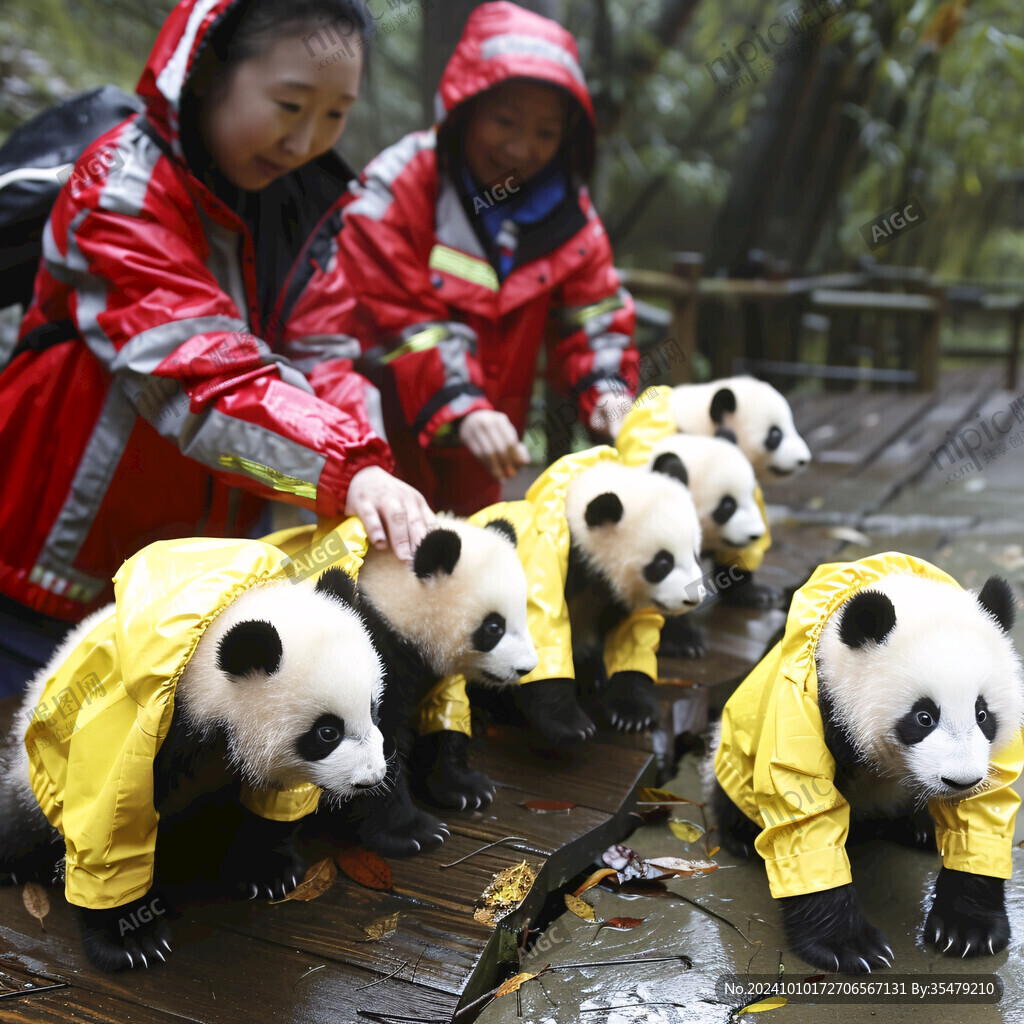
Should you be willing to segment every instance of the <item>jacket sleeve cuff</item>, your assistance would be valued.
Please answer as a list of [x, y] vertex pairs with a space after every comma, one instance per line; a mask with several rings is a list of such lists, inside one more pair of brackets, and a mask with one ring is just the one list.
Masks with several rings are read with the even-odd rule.
[[346, 515], [347, 493], [352, 479], [356, 473], [369, 466], [378, 466], [391, 473], [394, 467], [394, 460], [386, 443], [375, 435], [371, 435], [358, 451], [331, 455], [323, 466], [317, 486], [316, 511], [319, 518], [340, 519]]
[[618, 672], [627, 671], [641, 672], [657, 682], [658, 676], [657, 653], [661, 630], [665, 622], [664, 617], [652, 609], [643, 609], [628, 616], [609, 634], [605, 642], [604, 655], [605, 667], [609, 677]]
[[764, 861], [772, 897], [780, 898], [822, 891], [853, 882], [849, 861], [845, 849], [841, 847], [828, 847], [820, 849], [806, 851]]
[[310, 782], [287, 790], [255, 790], [244, 784], [240, 796], [240, 803], [248, 810], [262, 818], [273, 821], [286, 822], [296, 821], [314, 812], [318, 805], [321, 790]]
[[477, 393], [463, 392], [442, 406], [428, 418], [418, 433], [418, 441], [423, 448], [433, 444], [449, 445], [458, 443], [458, 421], [473, 412], [480, 410], [494, 410], [491, 403], [484, 395]]
[[535, 669], [520, 679], [520, 685], [542, 680], [563, 678], [574, 679], [575, 675], [571, 649], [571, 644], [556, 644], [545, 647], [537, 647], [538, 664]]
[[461, 675], [444, 677], [424, 698], [417, 709], [416, 722], [417, 733], [422, 736], [433, 732], [450, 731], [471, 735], [471, 717], [470, 706], [466, 693], [466, 678]]

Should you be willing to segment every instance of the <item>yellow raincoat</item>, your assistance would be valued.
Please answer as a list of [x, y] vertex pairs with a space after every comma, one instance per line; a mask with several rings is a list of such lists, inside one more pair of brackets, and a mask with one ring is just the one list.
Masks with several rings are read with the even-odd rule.
[[[607, 445], [561, 458], [537, 478], [522, 501], [498, 503], [473, 514], [468, 521], [481, 526], [497, 518], [507, 518], [514, 526], [518, 536], [517, 552], [526, 575], [528, 587], [528, 625], [539, 659], [537, 667], [520, 681], [522, 685], [550, 678], [575, 678], [569, 615], [564, 593], [569, 560], [570, 539], [565, 507], [568, 485], [579, 472], [603, 461], [619, 461], [616, 451]], [[604, 657], [606, 672], [641, 671], [657, 681], [657, 649], [664, 618], [652, 608], [638, 611], [624, 619], [605, 640]], [[421, 703], [417, 726], [420, 735], [445, 729], [470, 734], [470, 709], [463, 676], [453, 676], [440, 681]]]
[[[647, 388], [634, 402], [632, 407], [624, 419], [616, 441], [616, 446], [623, 462], [628, 465], [645, 465], [648, 461], [655, 443], [679, 431], [671, 412], [669, 400], [672, 388], [661, 386]], [[758, 485], [755, 490], [755, 500], [760, 510], [765, 529], [764, 535], [741, 549], [725, 547], [711, 552], [716, 565], [735, 566], [750, 573], [760, 568], [766, 552], [771, 547], [771, 538], [762, 491]]]
[[[927, 562], [891, 551], [854, 562], [821, 565], [793, 599], [783, 640], [766, 655], [728, 701], [723, 712], [721, 744], [714, 764], [718, 780], [733, 802], [763, 829], [754, 845], [764, 859], [772, 895], [777, 898], [825, 890], [851, 882], [850, 865], [844, 848], [849, 826], [850, 805], [834, 786], [835, 762], [824, 742], [823, 725], [817, 701], [816, 646], [828, 617], [859, 590], [893, 573], [909, 573], [959, 587], [955, 580]], [[1024, 742], [1019, 730], [1011, 744], [993, 759], [993, 786], [956, 804], [933, 799], [928, 806], [936, 825], [937, 847], [947, 868], [1009, 879], [1014, 819], [1020, 798], [1011, 788], [1024, 763]]]
[[[31, 786], [45, 816], [64, 836], [66, 851], [66, 897], [70, 903], [93, 909], [110, 909], [145, 895], [152, 884], [158, 817], [153, 801], [153, 762], [171, 724], [176, 685], [206, 628], [239, 594], [280, 574], [285, 557], [280, 550], [259, 541], [197, 538], [153, 543], [125, 562], [114, 578], [115, 600], [111, 613], [92, 628], [48, 681], [25, 736]], [[287, 791], [243, 791], [242, 802], [252, 811], [272, 820], [292, 821], [315, 811], [320, 791], [310, 783]]]

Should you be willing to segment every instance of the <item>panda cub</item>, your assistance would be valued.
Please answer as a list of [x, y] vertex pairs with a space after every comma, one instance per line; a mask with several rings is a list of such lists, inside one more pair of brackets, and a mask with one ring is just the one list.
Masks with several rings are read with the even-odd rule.
[[[6, 770], [0, 778], [0, 879], [15, 884], [28, 880], [57, 881], [65, 874], [67, 900], [79, 906], [84, 949], [93, 964], [104, 970], [148, 967], [171, 952], [162, 885], [202, 885], [246, 896], [283, 896], [300, 882], [307, 867], [294, 847], [295, 819], [312, 812], [319, 800], [343, 802], [384, 783], [383, 737], [373, 721], [383, 684], [382, 665], [361, 617], [354, 610], [352, 585], [264, 582], [255, 575], [202, 576], [169, 597], [171, 574], [200, 547], [214, 564], [255, 558], [272, 573], [282, 554], [261, 543], [196, 540], [155, 544], [132, 559], [137, 564], [162, 549], [167, 554], [164, 572], [80, 623], [31, 683], [16, 722], [31, 722], [27, 736], [17, 727], [7, 739]], [[73, 682], [81, 699], [74, 728], [65, 728], [58, 713]], [[146, 616], [145, 597], [167, 608]], [[218, 614], [199, 602], [212, 596], [220, 602]]]
[[[413, 725], [418, 705], [429, 689], [446, 676], [461, 674], [469, 681], [490, 687], [511, 687], [536, 667], [538, 660], [527, 624], [527, 581], [515, 551], [516, 534], [512, 524], [500, 518], [481, 527], [453, 518], [439, 517], [439, 526], [428, 533], [414, 553], [412, 570], [391, 552], [369, 549], [358, 576], [359, 605], [385, 663], [385, 687], [380, 724], [387, 741], [390, 789], [381, 795], [355, 802], [360, 839], [386, 856], [407, 855], [442, 844], [447, 827], [412, 803], [407, 780], [408, 762], [415, 738]], [[448, 791], [491, 795], [492, 782], [466, 765], [467, 736], [446, 732], [444, 749], [430, 751], [437, 773], [446, 775]], [[342, 573], [336, 569], [324, 576]]]
[[[745, 375], [699, 384], [683, 385], [673, 388], [669, 396], [669, 408], [678, 430], [687, 434], [713, 435], [723, 429], [730, 432], [753, 467], [757, 479], [761, 484], [802, 471], [810, 463], [811, 453], [806, 443], [795, 428], [790, 407], [784, 396], [767, 383]], [[724, 603], [740, 606], [766, 608], [778, 605], [783, 597], [779, 589], [754, 581], [752, 572], [734, 569], [732, 586], [722, 591], [721, 597]]]
[[[844, 850], [849, 820], [873, 834], [911, 842], [928, 832], [943, 857], [923, 938], [947, 955], [961, 957], [995, 953], [1006, 947], [1010, 935], [1003, 881], [1010, 876], [1013, 823], [1019, 801], [1011, 788], [1023, 762], [1024, 687], [1019, 659], [1007, 634], [1014, 618], [1014, 598], [1006, 581], [992, 576], [976, 596], [927, 563], [891, 552], [855, 563], [822, 566], [794, 599], [785, 636], [726, 703], [716, 764], [715, 808], [724, 843], [734, 854], [749, 855], [752, 846], [764, 857], [773, 895], [780, 900], [787, 938], [793, 951], [816, 968], [856, 974], [892, 964], [893, 953], [884, 936], [862, 914]], [[931, 816], [923, 829], [925, 803]]]
[[[727, 582], [713, 586], [722, 594], [743, 570], [730, 563], [731, 559], [765, 537], [767, 528], [756, 497], [757, 483], [751, 463], [737, 446], [731, 433], [725, 432], [725, 436], [708, 437], [690, 434], [674, 434], [654, 443], [648, 464], [653, 470], [672, 465], [677, 460], [696, 507], [703, 537], [703, 552], [709, 552], [714, 560], [713, 580]], [[667, 619], [661, 635], [660, 653], [666, 656], [699, 657], [706, 652], [704, 635], [688, 615]]]
[[[609, 635], [632, 615], [652, 608], [663, 616], [678, 616], [693, 610], [700, 602], [702, 576], [700, 566], [701, 530], [694, 503], [685, 485], [685, 472], [675, 457], [663, 461], [654, 473], [612, 461], [600, 461], [575, 476], [568, 486], [564, 508], [571, 544], [564, 592], [571, 626], [572, 656], [577, 679], [593, 678], [597, 684], [600, 708], [612, 726], [628, 732], [652, 727], [658, 719], [659, 708], [654, 688], [655, 679], [642, 671], [617, 670], [605, 681], [604, 650]], [[578, 704], [576, 679], [547, 679], [519, 687], [519, 702], [529, 722], [545, 738], [559, 745], [592, 736], [596, 726]]]

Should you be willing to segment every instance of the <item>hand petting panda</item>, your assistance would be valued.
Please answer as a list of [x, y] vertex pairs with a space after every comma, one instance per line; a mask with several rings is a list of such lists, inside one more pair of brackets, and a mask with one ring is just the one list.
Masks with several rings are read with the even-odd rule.
[[[1024, 690], [1020, 662], [1008, 635], [1014, 619], [1014, 597], [1006, 581], [992, 576], [976, 596], [926, 562], [893, 552], [855, 562], [821, 566], [793, 600], [785, 636], [727, 702], [715, 764], [714, 806], [724, 846], [745, 857], [755, 848], [764, 859], [773, 895], [779, 899], [788, 941], [793, 951], [816, 968], [856, 974], [894, 963], [886, 938], [866, 920], [852, 882], [844, 848], [849, 833], [866, 824], [868, 833], [915, 844], [923, 831], [918, 810], [927, 800], [942, 861], [924, 931], [925, 940], [946, 955], [961, 957], [999, 953], [1010, 941], [1003, 882], [1010, 875], [1013, 823], [1019, 801], [1009, 789], [1024, 765]], [[754, 778], [774, 780], [775, 793], [754, 788]]]
[[448, 806], [483, 806], [492, 800], [495, 785], [484, 775], [466, 766], [468, 736], [449, 729], [428, 735], [415, 746], [414, 722], [419, 704], [429, 690], [444, 677], [460, 674], [470, 681], [493, 687], [513, 686], [537, 665], [537, 656], [527, 625], [526, 579], [515, 551], [515, 529], [502, 519], [482, 527], [453, 518], [442, 518], [417, 547], [411, 569], [388, 551], [369, 550], [358, 576], [359, 605], [384, 661], [386, 682], [379, 723], [387, 741], [389, 790], [378, 796], [358, 801], [353, 807], [361, 840], [385, 856], [406, 856], [443, 844], [448, 827], [412, 802], [407, 777], [411, 758], [417, 781], [435, 801]]
[[352, 606], [353, 591], [283, 581], [284, 553], [263, 542], [193, 539], [152, 544], [128, 561], [115, 578], [115, 602], [79, 625], [30, 684], [20, 720], [31, 721], [26, 737], [11, 735], [7, 770], [0, 778], [0, 877], [12, 882], [53, 874], [55, 861], [66, 853], [66, 898], [79, 907], [83, 945], [89, 960], [103, 971], [149, 967], [171, 953], [169, 915], [162, 884], [169, 878], [187, 893], [206, 885], [247, 897], [283, 896], [300, 882], [307, 867], [293, 844], [299, 819], [313, 812], [319, 800], [342, 802], [382, 784], [386, 774], [382, 736], [372, 719], [382, 688], [383, 668], [365, 625]]

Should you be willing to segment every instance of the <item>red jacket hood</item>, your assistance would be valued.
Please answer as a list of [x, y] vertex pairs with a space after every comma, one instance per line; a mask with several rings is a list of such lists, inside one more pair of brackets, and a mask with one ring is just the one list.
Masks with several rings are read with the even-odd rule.
[[234, 8], [239, 13], [240, 0], [181, 0], [166, 18], [152, 49], [136, 88], [137, 94], [145, 101], [149, 118], [168, 135], [176, 151], [180, 154], [179, 121], [181, 99], [189, 76], [202, 49], [208, 44], [214, 27], [222, 24], [225, 15]]
[[462, 35], [444, 71], [436, 98], [436, 115], [439, 123], [443, 122], [455, 107], [467, 99], [511, 78], [524, 77], [545, 81], [567, 90], [579, 102], [593, 127], [595, 120], [593, 106], [579, 62], [575, 40], [569, 32], [554, 21], [503, 0], [484, 4], [473, 11], [467, 21]]

